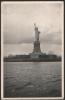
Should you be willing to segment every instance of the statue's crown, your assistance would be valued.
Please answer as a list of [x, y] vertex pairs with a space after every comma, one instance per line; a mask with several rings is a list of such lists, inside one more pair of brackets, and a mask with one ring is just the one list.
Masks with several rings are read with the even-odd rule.
[[37, 28], [38, 28], [36, 25], [36, 23], [34, 23], [34, 27]]
[[35, 28], [36, 27], [36, 23], [34, 23]]

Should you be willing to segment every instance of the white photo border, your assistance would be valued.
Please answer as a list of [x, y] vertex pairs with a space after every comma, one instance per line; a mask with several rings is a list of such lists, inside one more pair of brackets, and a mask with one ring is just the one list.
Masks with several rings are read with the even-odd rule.
[[[3, 35], [3, 27], [2, 29], [3, 25], [3, 16], [1, 13], [1, 99], [4, 100], [20, 100], [25, 99], [29, 100], [30, 98], [30, 100], [35, 99], [39, 100], [37, 99], [43, 100], [41, 99], [47, 100], [45, 99], [51, 100], [51, 99], [55, 100], [55, 99], [59, 100], [60, 99], [64, 99], [64, 24], [62, 27], [63, 31], [62, 29], [63, 33], [62, 31], [63, 35], [62, 33], [62, 70], [61, 68], [62, 72], [62, 97], [32, 97], [28, 98], [30, 97], [26, 98], [22, 98], [24, 97], [18, 98], [20, 97], [16, 98], [9, 98], [11, 97], [7, 98], [4, 98], [3, 92], [4, 90], [4, 77], [3, 72], [4, 74], [4, 68], [3, 55], [4, 51], [3, 53], [3, 46], [4, 42]], [[23, 1], [18, 1], [20, 2], [16, 1], [2, 1], [1, 4], [1, 11], [2, 13], [2, 9], [3, 3], [23, 3]], [[39, 3], [44, 2], [53, 2], [51, 1], [24, 1], [25, 4], [27, 2], [28, 3], [32, 2], [30, 3], [35, 2]], [[62, 2], [63, 4], [63, 8], [62, 8], [64, 11], [64, 1], [53, 1], [54, 3], [57, 2], [55, 3], [59, 2], [57, 3], [61, 2], [60, 3]], [[64, 13], [63, 15], [63, 24], [64, 22]]]

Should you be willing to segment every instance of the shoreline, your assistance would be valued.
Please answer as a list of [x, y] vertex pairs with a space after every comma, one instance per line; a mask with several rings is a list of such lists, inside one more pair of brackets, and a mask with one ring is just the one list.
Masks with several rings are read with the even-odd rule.
[[24, 60], [18, 59], [20, 60], [4, 60], [4, 62], [62, 62], [62, 60]]

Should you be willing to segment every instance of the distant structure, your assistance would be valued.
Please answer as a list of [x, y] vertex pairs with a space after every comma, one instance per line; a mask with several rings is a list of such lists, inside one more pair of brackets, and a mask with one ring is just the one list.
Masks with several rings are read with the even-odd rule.
[[28, 54], [29, 55], [19, 55], [11, 56], [11, 55], [7, 57], [4, 58], [4, 61], [7, 62], [49, 62], [56, 61], [54, 62], [58, 61], [61, 61], [61, 57], [56, 55], [52, 53], [53, 54], [49, 54], [43, 53], [41, 52], [40, 43], [39, 37], [40, 33], [37, 26], [35, 25], [37, 24], [34, 24], [35, 38], [33, 44], [33, 52]]
[[36, 58], [34, 59], [39, 58], [40, 54], [41, 56], [42, 54], [40, 47], [40, 42], [39, 37], [40, 31], [39, 31], [37, 26], [35, 25], [37, 24], [34, 24], [35, 36], [34, 45], [33, 52], [29, 55], [31, 55], [31, 58]]

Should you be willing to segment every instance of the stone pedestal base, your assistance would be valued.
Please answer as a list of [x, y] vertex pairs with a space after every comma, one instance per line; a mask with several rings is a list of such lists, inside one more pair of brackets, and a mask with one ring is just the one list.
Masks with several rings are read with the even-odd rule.
[[34, 47], [33, 52], [41, 52], [40, 46], [40, 42], [39, 41], [35, 41], [34, 43]]

